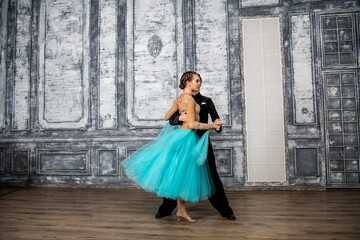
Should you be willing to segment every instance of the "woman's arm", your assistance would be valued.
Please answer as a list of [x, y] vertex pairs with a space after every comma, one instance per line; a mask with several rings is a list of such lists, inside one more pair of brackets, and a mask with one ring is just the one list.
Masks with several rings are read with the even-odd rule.
[[190, 129], [212, 129], [214, 128], [213, 124], [199, 123], [201, 122], [195, 121], [195, 101], [193, 98], [193, 97], [188, 96], [187, 109], [187, 119], [188, 125]]
[[176, 100], [173, 105], [170, 109], [165, 115], [165, 121], [169, 120], [172, 115], [177, 111], [178, 111], [178, 105], [177, 101], [179, 100]]

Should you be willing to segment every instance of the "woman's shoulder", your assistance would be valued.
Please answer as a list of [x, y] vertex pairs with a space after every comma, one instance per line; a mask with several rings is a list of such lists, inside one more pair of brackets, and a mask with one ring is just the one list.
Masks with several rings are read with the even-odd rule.
[[178, 99], [183, 99], [187, 101], [192, 100], [194, 100], [193, 96], [190, 94], [186, 93], [182, 93], [179, 97]]
[[188, 94], [187, 94], [186, 98], [188, 102], [194, 102], [195, 101], [192, 95]]

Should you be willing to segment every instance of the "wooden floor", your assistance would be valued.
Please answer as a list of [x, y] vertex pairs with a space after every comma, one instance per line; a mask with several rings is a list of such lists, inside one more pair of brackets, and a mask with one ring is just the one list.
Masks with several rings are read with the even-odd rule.
[[194, 224], [183, 222], [177, 223], [174, 215], [160, 219], [153, 218], [162, 199], [152, 194], [137, 190], [103, 189], [67, 189], [45, 188], [1, 188], [0, 189], [0, 239], [173, 239], [270, 239], [360, 239], [360, 190], [296, 191], [228, 191], [227, 196], [237, 217], [237, 221], [230, 221], [221, 217], [206, 200], [196, 204], [188, 204], [188, 210], [191, 216], [199, 221]]

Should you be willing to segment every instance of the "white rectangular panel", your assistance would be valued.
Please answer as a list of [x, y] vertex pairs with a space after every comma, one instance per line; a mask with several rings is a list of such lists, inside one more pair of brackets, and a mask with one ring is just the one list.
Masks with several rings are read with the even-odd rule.
[[267, 18], [250, 18], [242, 19], [242, 33], [244, 88], [245, 102], [247, 162], [248, 170], [248, 182], [281, 182], [286, 180], [285, 167], [285, 145], [283, 91], [282, 59], [281, 46], [281, 34], [279, 17]]

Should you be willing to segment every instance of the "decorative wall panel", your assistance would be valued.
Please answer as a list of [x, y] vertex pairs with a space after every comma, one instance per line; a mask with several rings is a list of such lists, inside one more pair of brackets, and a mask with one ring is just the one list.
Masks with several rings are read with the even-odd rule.
[[89, 32], [90, 4], [89, 0], [84, 0], [68, 1], [64, 0], [56, 1], [48, 1], [42, 0], [40, 10], [39, 35], [39, 84], [38, 89], [39, 111], [39, 127], [46, 129], [79, 129], [88, 127], [89, 121], [89, 57]]
[[221, 135], [211, 136], [211, 140], [213, 148], [215, 159], [215, 165], [216, 163], [218, 173], [221, 178], [222, 182], [224, 186], [228, 186], [245, 185], [245, 165], [243, 159], [244, 159], [244, 154], [242, 150], [239, 146], [243, 146], [243, 139], [237, 138], [229, 140], [231, 139], [222, 138]]
[[0, 4], [0, 20], [1, 18], [0, 27], [0, 80], [0, 133], [4, 130], [5, 126], [5, 122], [6, 100], [6, 50], [7, 28], [7, 6], [8, 4], [6, 0], [2, 0]]
[[70, 186], [126, 187], [135, 185], [125, 174], [119, 162], [141, 146], [154, 139], [165, 122], [163, 117], [181, 91], [178, 87], [179, 79], [184, 71], [197, 70], [203, 78], [202, 94], [212, 98], [225, 126], [221, 134], [210, 132], [217, 169], [226, 188], [320, 188], [359, 187], [359, 40], [360, 2], [356, 0], [335, 1], [317, 0], [178, 0], [174, 1], [162, 0], [73, 0], [1, 0], [0, 8], [0, 184]]
[[112, 0], [108, 1], [100, 0], [100, 20], [99, 40], [100, 44], [99, 53], [99, 121], [99, 129], [111, 129], [117, 127], [117, 86], [116, 61], [117, 39], [117, 0]]
[[203, 82], [201, 89], [201, 93], [206, 96], [211, 97], [216, 106], [217, 109], [221, 109], [219, 115], [224, 125], [231, 125], [230, 102], [229, 63], [229, 58], [228, 53], [229, 49], [228, 36], [229, 35], [228, 26], [227, 1], [223, 0], [219, 1], [215, 1], [195, 0], [194, 18], [195, 46], [195, 70], [201, 75]]
[[323, 0], [292, 0], [293, 5], [294, 4], [297, 4], [311, 2], [316, 2], [325, 1]]
[[280, 1], [278, 0], [240, 0], [241, 3], [240, 4], [241, 7], [248, 7], [265, 6], [274, 5], [278, 5]]
[[13, 150], [11, 154], [11, 174], [28, 174], [29, 172], [29, 164], [30, 158], [29, 151], [27, 151]]
[[173, 1], [159, 0], [155, 1], [135, 0], [127, 0], [127, 68], [127, 115], [128, 123], [134, 127], [151, 127], [164, 125], [163, 119], [166, 112], [170, 109], [178, 95], [178, 82], [183, 72], [184, 66], [183, 48], [182, 5], [182, 1]]
[[[137, 150], [128, 148], [126, 149], [125, 150], [124, 155], [122, 156], [124, 156], [122, 160], [123, 160], [128, 157], [136, 151]], [[123, 166], [120, 165], [121, 171], [121, 176], [124, 180], [132, 182], [133, 181], [129, 178], [128, 177], [126, 174], [125, 169], [124, 170]]]
[[98, 153], [98, 175], [105, 176], [111, 175], [115, 176], [119, 175], [119, 166], [118, 151], [116, 150], [99, 150]]
[[348, 66], [356, 66], [358, 60], [357, 54], [355, 26], [355, 14], [330, 14], [328, 15], [322, 15], [320, 18], [321, 40], [322, 54], [322, 61], [323, 67]]
[[312, 34], [312, 29], [311, 18], [309, 14], [303, 15], [295, 15], [290, 17], [291, 25], [291, 39], [293, 80], [292, 92], [293, 90], [294, 118], [294, 124], [316, 124], [317, 121], [316, 116], [316, 103], [313, 70]]
[[233, 175], [233, 150], [232, 148], [220, 148], [218, 149], [214, 149], [214, 154], [216, 163], [216, 167], [219, 175], [221, 177], [232, 177]]
[[356, 184], [360, 183], [359, 172], [359, 116], [358, 112], [359, 106], [359, 86], [357, 72], [349, 71], [342, 71], [340, 72], [326, 72], [323, 77], [324, 79], [326, 130], [328, 157], [328, 179], [331, 184]]
[[37, 174], [56, 175], [90, 175], [90, 150], [82, 150], [78, 151], [76, 150], [72, 151], [58, 150], [36, 150], [37, 168]]
[[303, 185], [316, 187], [317, 186], [324, 186], [326, 183], [326, 168], [325, 149], [322, 142], [318, 138], [314, 137], [310, 137], [301, 139], [297, 138], [292, 138], [288, 140], [288, 156], [289, 162], [288, 166], [289, 176], [289, 183], [294, 186], [303, 186]]
[[295, 154], [294, 153], [295, 161], [295, 175], [300, 176], [315, 176], [319, 175], [319, 173], [318, 152], [316, 148], [294, 148]]
[[0, 149], [0, 174], [4, 174], [5, 158], [5, 151], [4, 149]]
[[14, 78], [13, 108], [12, 115], [12, 130], [28, 130], [30, 121], [30, 70], [31, 48], [31, 32], [32, 4], [31, 0], [25, 0], [21, 1], [17, 1], [16, 8], [16, 35], [15, 50], [14, 69], [15, 73]]

